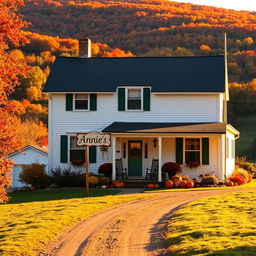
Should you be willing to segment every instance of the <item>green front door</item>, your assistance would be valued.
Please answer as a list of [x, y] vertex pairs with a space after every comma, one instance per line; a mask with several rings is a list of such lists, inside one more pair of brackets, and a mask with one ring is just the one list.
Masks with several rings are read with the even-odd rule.
[[128, 141], [128, 175], [131, 176], [142, 176], [142, 141], [135, 140], [133, 141]]

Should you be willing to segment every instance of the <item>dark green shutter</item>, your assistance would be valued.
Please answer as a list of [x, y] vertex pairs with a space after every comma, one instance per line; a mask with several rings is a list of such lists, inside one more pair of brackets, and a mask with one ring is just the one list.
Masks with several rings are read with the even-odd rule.
[[66, 111], [72, 111], [73, 109], [73, 94], [66, 94]]
[[97, 94], [90, 94], [90, 111], [96, 111], [97, 109]]
[[67, 163], [68, 157], [68, 136], [66, 135], [61, 135], [60, 142], [60, 162], [63, 163]]
[[125, 111], [125, 88], [118, 88], [118, 111]]
[[176, 163], [181, 164], [183, 164], [183, 138], [176, 138]]
[[96, 146], [90, 146], [89, 149], [89, 163], [96, 163], [96, 154], [97, 150], [96, 152]]
[[150, 111], [150, 88], [143, 88], [143, 110], [146, 111]]
[[205, 165], [209, 165], [209, 138], [202, 138], [202, 164]]

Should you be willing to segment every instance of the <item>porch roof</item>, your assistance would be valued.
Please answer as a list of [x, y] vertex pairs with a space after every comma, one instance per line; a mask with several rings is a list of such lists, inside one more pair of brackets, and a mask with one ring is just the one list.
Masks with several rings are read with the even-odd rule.
[[225, 122], [205, 123], [165, 123], [145, 122], [114, 122], [102, 130], [102, 132], [117, 133], [185, 133], [206, 134], [225, 134], [227, 129], [227, 125]]

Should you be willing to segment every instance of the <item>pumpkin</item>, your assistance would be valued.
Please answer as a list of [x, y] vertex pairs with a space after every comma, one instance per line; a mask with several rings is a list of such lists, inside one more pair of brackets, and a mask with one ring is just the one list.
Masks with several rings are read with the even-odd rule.
[[186, 187], [189, 188], [193, 188], [194, 186], [194, 185], [193, 181], [190, 180], [186, 182]]
[[155, 188], [159, 188], [160, 187], [159, 184], [155, 184], [154, 187]]
[[123, 183], [122, 185], [123, 182], [116, 182], [114, 186], [117, 188], [122, 188], [123, 187]]
[[168, 182], [167, 180], [165, 184], [166, 188], [173, 188], [174, 185], [172, 181], [170, 180], [168, 180]]
[[125, 187], [125, 183], [123, 182], [119, 182], [121, 183], [121, 187], [124, 188]]
[[147, 188], [154, 188], [154, 184], [147, 184]]
[[181, 180], [179, 187], [182, 188], [186, 188], [187, 181], [183, 180], [182, 182]]
[[112, 180], [112, 184], [114, 185], [119, 181], [116, 180]]
[[238, 186], [239, 184], [236, 182], [233, 183], [234, 186]]
[[174, 183], [174, 187], [177, 188], [181, 187], [180, 186], [180, 181], [175, 181]]
[[200, 183], [196, 183], [195, 186], [196, 187], [200, 187]]
[[234, 183], [231, 181], [229, 181], [225, 184], [228, 186], [234, 186]]

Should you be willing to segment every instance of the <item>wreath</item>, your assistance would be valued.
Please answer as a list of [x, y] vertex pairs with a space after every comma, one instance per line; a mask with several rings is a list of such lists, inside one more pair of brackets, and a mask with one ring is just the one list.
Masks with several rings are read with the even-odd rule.
[[132, 148], [130, 151], [131, 156], [136, 156], [140, 154], [140, 149], [138, 148]]

